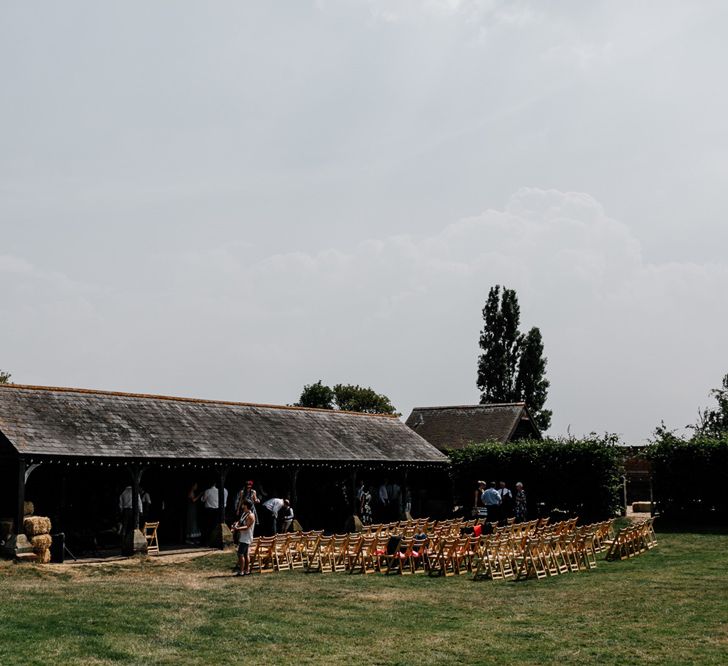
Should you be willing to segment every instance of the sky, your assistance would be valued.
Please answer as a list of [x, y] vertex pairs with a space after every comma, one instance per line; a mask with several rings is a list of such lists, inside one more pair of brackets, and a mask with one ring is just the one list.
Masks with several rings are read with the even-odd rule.
[[553, 420], [550, 435], [615, 432], [631, 443], [644, 441], [661, 422], [676, 429], [693, 422], [728, 369], [728, 168], [727, 3], [452, 0], [294, 0], [271, 3], [211, 2], [0, 2], [0, 365], [19, 383], [92, 388], [281, 404], [293, 403], [307, 382], [357, 383], [387, 394], [405, 418], [413, 406], [477, 404], [476, 369], [483, 303], [492, 284], [506, 285], [519, 293], [522, 329], [538, 326], [543, 332]]

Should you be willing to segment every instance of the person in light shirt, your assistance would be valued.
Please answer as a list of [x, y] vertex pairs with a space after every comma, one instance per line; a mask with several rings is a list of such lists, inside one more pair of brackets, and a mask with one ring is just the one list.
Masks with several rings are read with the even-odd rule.
[[[127, 485], [119, 496], [119, 507], [122, 517], [122, 535], [128, 534], [133, 529], [133, 490], [131, 485]], [[137, 505], [140, 516], [142, 512], [142, 502], [141, 498], [137, 493]]]
[[[204, 528], [207, 533], [204, 538], [207, 538], [214, 527], [219, 521], [219, 491], [216, 483], [213, 483], [210, 488], [204, 491], [200, 499], [205, 509], [205, 524]], [[227, 506], [228, 494], [227, 489], [224, 489], [224, 506]]]
[[262, 509], [260, 518], [267, 532], [271, 535], [276, 535], [278, 531], [278, 520], [279, 514], [283, 509], [287, 517], [290, 504], [289, 499], [284, 499], [273, 497], [261, 504]]
[[238, 565], [236, 573], [237, 576], [250, 575], [250, 568], [249, 549], [253, 539], [256, 521], [253, 512], [253, 502], [247, 498], [242, 501], [242, 513], [239, 519], [232, 527], [233, 533], [237, 532], [239, 536], [238, 545]]
[[482, 495], [482, 501], [487, 511], [488, 519], [492, 521], [499, 521], [499, 510], [501, 502], [501, 498], [496, 486], [496, 482], [492, 481]]

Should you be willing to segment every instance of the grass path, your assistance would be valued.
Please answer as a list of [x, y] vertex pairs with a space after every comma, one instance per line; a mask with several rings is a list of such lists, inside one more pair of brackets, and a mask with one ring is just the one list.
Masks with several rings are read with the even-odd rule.
[[125, 564], [39, 567], [0, 562], [0, 664], [103, 664], [120, 663], [141, 664], [280, 663], [371, 663], [626, 664], [728, 664], [728, 535], [705, 534], [661, 534], [658, 548], [634, 560], [611, 563], [600, 561], [596, 571], [522, 583], [474, 582], [468, 577], [447, 578], [285, 574], [236, 578], [229, 576], [232, 554], [214, 554], [178, 563], [151, 560]]

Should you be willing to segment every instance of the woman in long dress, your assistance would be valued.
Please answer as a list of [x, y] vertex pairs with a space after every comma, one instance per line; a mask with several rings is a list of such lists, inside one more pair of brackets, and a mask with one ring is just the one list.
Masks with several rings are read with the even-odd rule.
[[202, 535], [198, 525], [197, 514], [197, 502], [202, 494], [198, 492], [198, 485], [196, 481], [190, 489], [187, 496], [187, 509], [186, 532], [186, 543], [191, 544], [199, 543]]
[[515, 516], [517, 522], [523, 522], [527, 520], [527, 505], [526, 494], [523, 488], [523, 484], [519, 481], [516, 485], [514, 512]]
[[360, 497], [360, 516], [363, 525], [368, 525], [372, 524], [372, 516], [371, 501], [372, 497], [369, 487], [362, 490]]

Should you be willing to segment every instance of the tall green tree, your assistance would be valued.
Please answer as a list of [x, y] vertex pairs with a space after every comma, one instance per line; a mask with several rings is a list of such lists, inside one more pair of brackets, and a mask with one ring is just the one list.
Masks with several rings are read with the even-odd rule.
[[552, 411], [544, 408], [548, 393], [550, 381], [545, 377], [547, 360], [543, 355], [544, 349], [541, 332], [537, 327], [532, 327], [522, 339], [518, 364], [518, 373], [516, 379], [516, 393], [528, 406], [539, 429], [545, 431], [550, 427]]
[[387, 414], [398, 415], [390, 400], [386, 395], [377, 393], [371, 388], [348, 384], [338, 384], [333, 387], [337, 407], [342, 410], [378, 414]]
[[698, 422], [694, 427], [697, 436], [720, 437], [724, 436], [728, 434], [728, 373], [723, 377], [721, 387], [710, 390], [718, 405], [713, 409], [707, 408], [700, 411]]
[[305, 385], [298, 402], [294, 406], [361, 412], [375, 414], [386, 414], [399, 415], [387, 395], [377, 393], [370, 387], [362, 387], [358, 385], [346, 384], [336, 384], [333, 389], [319, 381], [313, 384]]
[[1, 370], [0, 371], [0, 384], [4, 384], [9, 383], [10, 377], [11, 379], [11, 374], [8, 372]]
[[315, 383], [309, 385], [305, 385], [303, 389], [298, 402], [294, 403], [297, 406], [313, 408], [330, 409], [334, 409], [334, 393], [330, 387], [322, 384], [321, 379]]
[[520, 308], [515, 290], [496, 285], [490, 289], [483, 311], [484, 325], [479, 341], [482, 352], [478, 360], [477, 385], [481, 392], [480, 403], [525, 402], [539, 428], [546, 431], [550, 425], [552, 412], [543, 408], [547, 398], [549, 383], [545, 376], [547, 360], [543, 355], [543, 340], [539, 329], [534, 327], [525, 335], [520, 332]]

